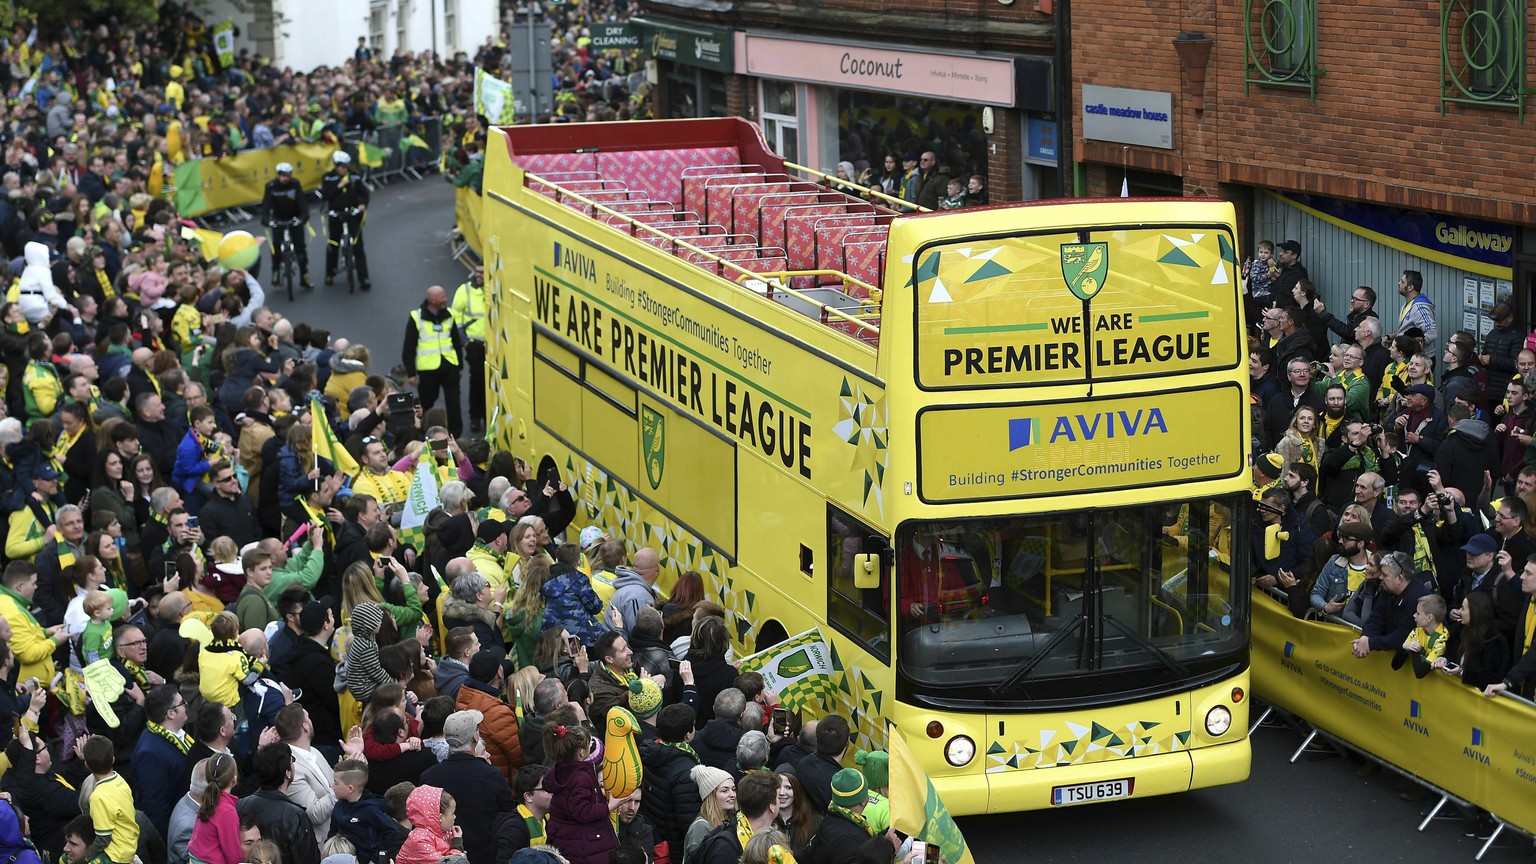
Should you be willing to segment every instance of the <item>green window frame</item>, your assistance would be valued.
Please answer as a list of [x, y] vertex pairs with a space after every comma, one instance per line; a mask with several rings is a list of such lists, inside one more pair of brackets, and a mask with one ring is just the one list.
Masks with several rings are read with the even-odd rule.
[[1318, 80], [1322, 73], [1317, 62], [1317, 44], [1318, 24], [1316, 0], [1246, 0], [1244, 22], [1246, 49], [1245, 93], [1254, 85], [1303, 90], [1315, 101]]
[[1526, 81], [1527, 0], [1441, 0], [1442, 110], [1450, 103], [1517, 110], [1523, 119], [1526, 97], [1529, 92]]

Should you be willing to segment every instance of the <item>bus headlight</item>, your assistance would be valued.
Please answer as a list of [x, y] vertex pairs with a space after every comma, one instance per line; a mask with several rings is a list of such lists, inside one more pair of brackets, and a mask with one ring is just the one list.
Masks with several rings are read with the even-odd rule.
[[955, 767], [961, 767], [967, 764], [973, 759], [975, 752], [975, 745], [972, 739], [962, 734], [948, 740], [945, 749], [945, 756], [948, 763]]
[[1223, 706], [1218, 705], [1208, 712], [1205, 719], [1205, 727], [1208, 734], [1214, 737], [1219, 737], [1225, 734], [1231, 727], [1232, 717], [1230, 710]]

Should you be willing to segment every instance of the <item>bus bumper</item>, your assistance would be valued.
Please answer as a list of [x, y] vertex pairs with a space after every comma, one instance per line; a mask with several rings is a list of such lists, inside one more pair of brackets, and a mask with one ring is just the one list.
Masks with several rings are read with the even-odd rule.
[[1197, 788], [1242, 782], [1248, 777], [1251, 759], [1251, 746], [1247, 736], [1228, 744], [1204, 746], [1195, 750], [1075, 766], [1069, 772], [1050, 769], [1026, 770], [988, 773], [985, 787], [966, 776], [936, 777], [932, 779], [935, 788], [951, 812], [957, 815], [1016, 812], [1026, 810], [1050, 809], [1057, 806], [1055, 788], [1059, 785], [1077, 786], [1129, 779], [1134, 780], [1129, 799], [1181, 793]]

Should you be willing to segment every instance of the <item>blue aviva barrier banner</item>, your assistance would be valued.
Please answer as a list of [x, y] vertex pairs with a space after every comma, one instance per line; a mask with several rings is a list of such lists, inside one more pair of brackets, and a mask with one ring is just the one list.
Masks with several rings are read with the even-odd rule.
[[1286, 203], [1356, 235], [1366, 237], [1396, 250], [1459, 269], [1508, 279], [1513, 268], [1515, 231], [1510, 225], [1296, 193], [1271, 193]]
[[1416, 679], [1410, 664], [1393, 671], [1390, 652], [1373, 652], [1365, 659], [1354, 658], [1349, 647], [1357, 632], [1335, 624], [1298, 620], [1266, 593], [1254, 592], [1253, 687], [1257, 697], [1308, 720], [1313, 725], [1473, 803], [1527, 832], [1536, 832], [1536, 709], [1508, 698], [1491, 699], [1441, 672]]

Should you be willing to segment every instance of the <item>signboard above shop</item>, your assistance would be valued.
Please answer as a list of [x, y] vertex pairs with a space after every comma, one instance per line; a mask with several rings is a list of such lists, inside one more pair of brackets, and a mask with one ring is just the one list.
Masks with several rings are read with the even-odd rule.
[[1017, 98], [1013, 59], [963, 54], [933, 53], [910, 48], [781, 38], [748, 33], [744, 38], [745, 64], [740, 71], [753, 76], [936, 98], [955, 102], [1013, 106]]
[[591, 26], [591, 46], [598, 50], [620, 49], [625, 50], [637, 49], [641, 47], [641, 37], [637, 27], [630, 23], [604, 22]]
[[682, 25], [660, 19], [635, 17], [629, 21], [639, 35], [640, 47], [655, 58], [725, 73], [733, 72], [735, 63], [733, 31], [692, 25]]
[[1082, 88], [1081, 123], [1084, 138], [1088, 139], [1168, 149], [1174, 149], [1174, 138], [1172, 94], [1167, 92], [1098, 86], [1084, 84]]

